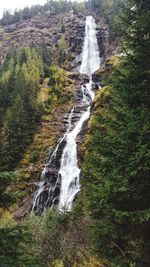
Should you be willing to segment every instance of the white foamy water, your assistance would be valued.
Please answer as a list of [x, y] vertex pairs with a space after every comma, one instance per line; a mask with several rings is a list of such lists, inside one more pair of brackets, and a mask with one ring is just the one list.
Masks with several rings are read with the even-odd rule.
[[80, 73], [87, 74], [91, 80], [86, 85], [81, 87], [83, 95], [82, 103], [87, 105], [86, 109], [81, 116], [81, 117], [72, 131], [67, 134], [66, 139], [66, 145], [63, 152], [61, 160], [61, 164], [59, 174], [61, 177], [61, 186], [59, 206], [59, 210], [64, 210], [71, 211], [73, 201], [75, 197], [80, 190], [80, 170], [78, 166], [77, 153], [77, 147], [76, 138], [80, 132], [85, 121], [89, 118], [90, 114], [90, 107], [91, 103], [94, 98], [94, 93], [92, 90], [92, 79], [91, 81], [92, 73], [95, 72], [100, 66], [100, 61], [98, 45], [96, 34], [96, 26], [94, 18], [90, 16], [86, 17], [85, 37], [82, 56], [82, 62], [80, 70]]

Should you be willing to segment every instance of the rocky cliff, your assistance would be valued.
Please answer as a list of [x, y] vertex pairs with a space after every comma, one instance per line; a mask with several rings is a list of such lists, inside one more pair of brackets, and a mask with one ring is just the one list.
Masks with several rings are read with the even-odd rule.
[[[7, 53], [30, 45], [34, 45], [39, 46], [43, 44], [49, 47], [57, 46], [58, 42], [63, 36], [66, 41], [68, 46], [68, 50], [72, 52], [75, 56], [80, 55], [83, 43], [84, 33], [85, 19], [86, 15], [92, 14], [94, 17], [98, 26], [97, 27], [97, 34], [101, 55], [101, 57], [109, 53], [109, 49], [111, 52], [111, 45], [109, 41], [109, 35], [108, 26], [104, 18], [97, 12], [92, 13], [88, 11], [80, 12], [75, 16], [72, 12], [65, 14], [67, 13], [61, 13], [57, 15], [52, 15], [50, 16], [42, 14], [35, 16], [28, 20], [24, 20], [14, 24], [2, 27], [0, 27], [0, 61], [3, 61]], [[72, 68], [73, 67], [77, 66], [80, 60], [80, 57], [77, 57], [73, 62]]]
[[[97, 26], [97, 36], [100, 53], [101, 62], [105, 61], [106, 57], [114, 53], [114, 44], [110, 44], [109, 37], [109, 30], [104, 18], [97, 12], [92, 13], [88, 11], [84, 12], [81, 12], [74, 16], [71, 11], [68, 15], [63, 13], [49, 17], [41, 14], [34, 17], [27, 21], [22, 21], [18, 23], [0, 28], [0, 59], [2, 62], [8, 52], [33, 44], [39, 46], [43, 44], [49, 48], [54, 46], [57, 48], [59, 40], [63, 37], [66, 40], [68, 52], [71, 52], [72, 56], [68, 66], [68, 70], [73, 72], [67, 74], [68, 76], [68, 86], [66, 90], [70, 96], [65, 102], [61, 104], [45, 117], [43, 118], [42, 123], [34, 137], [33, 142], [27, 151], [25, 156], [18, 167], [18, 180], [14, 187], [19, 191], [19, 204], [15, 213], [16, 218], [21, 218], [28, 214], [31, 209], [33, 200], [33, 196], [37, 184], [40, 179], [41, 172], [47, 156], [54, 148], [58, 141], [62, 136], [66, 128], [65, 122], [68, 114], [72, 106], [76, 103], [76, 108], [73, 119], [74, 124], [80, 115], [78, 109], [82, 96], [80, 88], [82, 83], [83, 85], [88, 77], [82, 76], [78, 74], [78, 70], [81, 60], [81, 54], [85, 32], [85, 18], [87, 15], [91, 15], [95, 18]], [[78, 137], [78, 144], [82, 144], [86, 126], [86, 124]], [[57, 165], [56, 168], [50, 170], [50, 174], [57, 177]], [[39, 155], [33, 163], [31, 157], [32, 154], [36, 154], [37, 151]], [[80, 160], [83, 157], [79, 148], [78, 152]], [[61, 154], [62, 147], [61, 146], [58, 155]], [[59, 165], [60, 156], [57, 160]]]

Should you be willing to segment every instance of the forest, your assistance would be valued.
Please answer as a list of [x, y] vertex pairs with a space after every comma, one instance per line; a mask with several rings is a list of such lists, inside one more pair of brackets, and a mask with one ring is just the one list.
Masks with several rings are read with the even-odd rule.
[[[77, 84], [72, 79], [77, 74], [69, 70], [74, 57], [73, 53], [69, 48], [65, 37], [60, 38], [56, 46], [48, 47], [43, 44], [36, 44], [16, 50], [9, 51], [4, 60], [0, 64], [0, 267], [133, 267], [150, 267], [150, 261], [150, 103], [150, 0], [90, 0], [83, 2], [60, 0], [48, 0], [44, 6], [37, 5], [21, 10], [15, 10], [13, 14], [6, 10], [0, 22], [1, 27], [29, 20], [40, 13], [49, 17], [67, 13], [73, 10], [75, 15], [80, 19], [82, 14], [102, 16], [108, 27], [110, 45], [117, 47], [109, 57], [106, 53], [102, 65], [95, 73], [98, 77], [97, 84], [101, 84], [91, 105], [91, 113], [87, 123], [84, 139], [80, 144], [80, 155], [79, 163], [81, 171], [80, 191], [73, 204], [71, 211], [65, 210], [61, 213], [58, 209], [49, 207], [43, 214], [35, 214], [30, 211], [25, 218], [18, 220], [14, 216], [17, 205], [31, 190], [27, 191], [24, 196], [23, 187], [32, 185], [32, 180], [27, 179], [26, 168], [20, 171], [22, 165], [29, 158], [29, 162], [39, 164], [40, 154], [47, 159], [47, 146], [43, 153], [42, 143], [32, 149], [36, 135], [47, 122], [54, 119], [55, 113], [60, 106], [71, 107], [72, 88]], [[61, 19], [61, 33], [65, 35], [65, 24]]]

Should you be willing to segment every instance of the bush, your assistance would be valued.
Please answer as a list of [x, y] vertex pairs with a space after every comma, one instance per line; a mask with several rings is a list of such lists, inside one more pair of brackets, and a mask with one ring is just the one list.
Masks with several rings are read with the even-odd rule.
[[40, 151], [37, 149], [33, 151], [30, 156], [30, 161], [31, 163], [35, 163], [39, 158], [40, 154]]
[[40, 257], [45, 265], [43, 266], [63, 266], [67, 267], [72, 266], [75, 262], [79, 267], [79, 263], [81, 264], [89, 253], [90, 248], [91, 244], [89, 232], [89, 223], [88, 219], [73, 218], [71, 214], [61, 214], [56, 211], [48, 210], [42, 217], [38, 217], [32, 216], [28, 223], [33, 236], [33, 241], [32, 251]]

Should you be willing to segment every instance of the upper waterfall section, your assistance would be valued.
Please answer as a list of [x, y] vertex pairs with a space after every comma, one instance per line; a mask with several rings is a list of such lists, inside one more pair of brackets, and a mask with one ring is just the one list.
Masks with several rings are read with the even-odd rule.
[[85, 33], [85, 37], [82, 55], [82, 63], [80, 69], [80, 73], [81, 73], [88, 75], [91, 79], [92, 73], [93, 73], [100, 67], [100, 63], [99, 50], [96, 33], [96, 24], [94, 18], [91, 16], [87, 16], [86, 20]]

